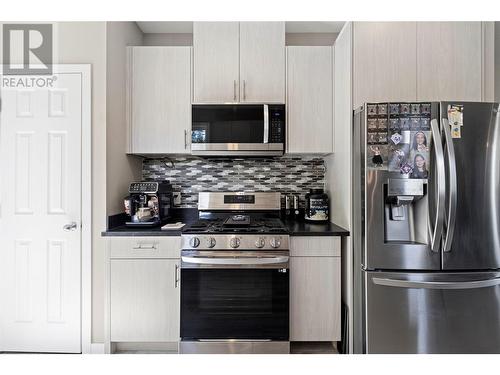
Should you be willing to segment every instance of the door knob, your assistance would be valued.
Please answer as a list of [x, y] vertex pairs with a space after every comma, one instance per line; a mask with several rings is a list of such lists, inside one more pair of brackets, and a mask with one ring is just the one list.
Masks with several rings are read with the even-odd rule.
[[73, 231], [77, 229], [77, 223], [75, 222], [71, 222], [71, 223], [64, 225], [63, 228], [64, 231]]

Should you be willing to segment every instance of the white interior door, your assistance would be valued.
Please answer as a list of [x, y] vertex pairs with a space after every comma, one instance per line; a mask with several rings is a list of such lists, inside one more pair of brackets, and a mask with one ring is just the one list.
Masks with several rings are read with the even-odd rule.
[[[0, 263], [1, 299], [0, 320], [0, 351], [53, 352], [81, 352], [81, 173], [82, 85], [81, 73], [59, 73], [52, 87], [34, 88], [1, 88], [2, 102], [0, 125], [0, 189], [0, 236], [1, 240]], [[63, 228], [73, 223], [73, 228]]]

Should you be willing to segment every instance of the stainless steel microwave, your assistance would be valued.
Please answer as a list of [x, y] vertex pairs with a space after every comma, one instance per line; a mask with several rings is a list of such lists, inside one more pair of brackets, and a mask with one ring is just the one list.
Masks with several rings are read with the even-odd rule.
[[208, 156], [272, 156], [283, 155], [285, 148], [285, 104], [232, 104], [208, 105], [192, 105], [192, 134], [191, 151], [193, 155]]

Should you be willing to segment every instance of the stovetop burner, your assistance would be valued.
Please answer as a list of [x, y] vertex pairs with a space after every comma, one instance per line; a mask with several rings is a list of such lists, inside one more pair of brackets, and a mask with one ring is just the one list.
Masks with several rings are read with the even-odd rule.
[[282, 221], [278, 218], [254, 218], [248, 215], [231, 215], [233, 216], [200, 219], [196, 222], [191, 224], [184, 228], [183, 233], [264, 233], [287, 233], [288, 231]]

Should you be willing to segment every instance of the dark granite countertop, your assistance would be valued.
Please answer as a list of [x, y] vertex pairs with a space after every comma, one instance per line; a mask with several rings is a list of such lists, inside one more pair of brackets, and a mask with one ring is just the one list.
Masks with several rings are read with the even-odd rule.
[[349, 231], [333, 223], [309, 223], [302, 219], [297, 220], [285, 220], [284, 223], [288, 228], [291, 236], [349, 236]]
[[[283, 221], [287, 227], [291, 236], [349, 236], [349, 231], [333, 223], [309, 223], [302, 219], [292, 220], [287, 219]], [[106, 237], [125, 236], [180, 236], [183, 230], [161, 230], [161, 226], [145, 228], [129, 227], [124, 225], [123, 216], [115, 215], [115, 217], [110, 217], [108, 221], [108, 230], [102, 232], [102, 236]], [[197, 220], [197, 210], [192, 211], [184, 211], [182, 215], [176, 215], [168, 223], [184, 222], [182, 223], [189, 224]]]

